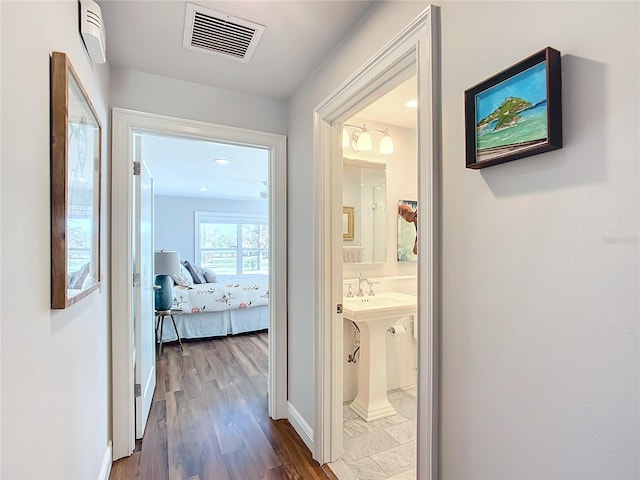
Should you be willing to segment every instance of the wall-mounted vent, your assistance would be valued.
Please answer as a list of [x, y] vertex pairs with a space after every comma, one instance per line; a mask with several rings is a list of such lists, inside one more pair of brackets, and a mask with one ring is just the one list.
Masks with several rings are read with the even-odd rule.
[[250, 60], [265, 29], [264, 26], [196, 5], [187, 3], [186, 10], [183, 44], [185, 48], [236, 60], [246, 63]]
[[80, 25], [80, 31], [84, 43], [90, 58], [95, 63], [106, 63], [106, 45], [105, 30], [103, 25], [102, 14], [100, 6], [92, 0], [81, 0], [79, 4], [80, 6], [80, 13], [79, 17]]

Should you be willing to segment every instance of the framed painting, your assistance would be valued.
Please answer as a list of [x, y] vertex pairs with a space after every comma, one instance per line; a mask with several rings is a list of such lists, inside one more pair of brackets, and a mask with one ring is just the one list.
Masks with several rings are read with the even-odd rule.
[[397, 261], [417, 261], [417, 242], [418, 202], [414, 200], [399, 200], [398, 205], [398, 228], [397, 251]]
[[465, 91], [465, 120], [466, 168], [478, 169], [562, 148], [562, 123], [561, 64], [560, 51], [547, 47], [477, 85]]
[[343, 240], [354, 241], [354, 207], [343, 207], [343, 215], [342, 228]]
[[55, 309], [66, 309], [100, 287], [100, 205], [101, 171], [101, 124], [88, 96], [66, 54], [54, 51], [51, 56], [51, 211], [51, 307]]

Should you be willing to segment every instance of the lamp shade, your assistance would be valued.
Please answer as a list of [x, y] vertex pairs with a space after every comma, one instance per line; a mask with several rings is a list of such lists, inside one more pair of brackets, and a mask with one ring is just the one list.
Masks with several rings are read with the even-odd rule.
[[363, 129], [359, 136], [357, 140], [357, 144], [358, 150], [363, 151], [368, 151], [372, 149], [372, 139], [370, 133], [365, 129]]
[[393, 142], [391, 138], [387, 132], [382, 138], [380, 142], [379, 149], [379, 153], [382, 154], [390, 154], [394, 152], [394, 147]]
[[162, 250], [160, 251], [156, 251], [154, 255], [154, 271], [155, 275], [180, 275], [180, 259], [179, 252], [175, 251]]

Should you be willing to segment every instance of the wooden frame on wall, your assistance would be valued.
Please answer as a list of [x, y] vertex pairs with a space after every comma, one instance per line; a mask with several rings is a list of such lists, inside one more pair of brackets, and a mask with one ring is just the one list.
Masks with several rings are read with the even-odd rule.
[[50, 100], [51, 130], [51, 308], [64, 309], [74, 304], [100, 287], [100, 224], [102, 127], [99, 118], [66, 54], [54, 51], [51, 56], [51, 96]]
[[549, 46], [473, 87], [465, 91], [465, 118], [466, 168], [477, 169], [487, 167], [561, 148], [563, 144], [562, 131], [562, 98], [561, 61], [560, 52]]
[[343, 240], [354, 241], [354, 207], [343, 207], [343, 228], [342, 230]]

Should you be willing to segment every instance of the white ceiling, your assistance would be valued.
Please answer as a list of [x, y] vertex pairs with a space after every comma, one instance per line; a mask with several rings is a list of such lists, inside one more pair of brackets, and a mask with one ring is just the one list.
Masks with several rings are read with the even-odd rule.
[[[292, 1], [198, 1], [192, 3], [263, 25], [266, 29], [250, 62], [244, 63], [183, 48], [182, 42], [187, 2], [175, 0], [99, 0], [106, 28], [108, 61], [110, 65], [270, 98], [287, 100], [349, 32], [351, 27], [375, 1], [356, 0]], [[162, 195], [232, 199], [260, 198], [268, 178], [267, 151], [199, 141], [146, 135], [143, 141], [144, 151], [152, 161], [156, 193]], [[406, 100], [417, 98], [415, 77], [396, 88], [359, 113], [356, 117], [415, 129], [417, 111], [405, 107]], [[224, 156], [232, 161], [229, 165], [215, 165], [212, 159]]]
[[[227, 199], [260, 199], [262, 193], [268, 190], [265, 184], [268, 180], [268, 151], [254, 148], [188, 139], [159, 136], [146, 134], [142, 136], [143, 154], [151, 161], [154, 178], [155, 194], [170, 196]], [[417, 83], [415, 75], [357, 114], [355, 118], [415, 129], [417, 110], [406, 106], [406, 102], [417, 98]], [[230, 159], [229, 165], [219, 165], [212, 161], [217, 158]]]
[[417, 124], [417, 109], [406, 105], [409, 100], [417, 101], [417, 77], [413, 76], [355, 115], [355, 117], [363, 119], [371, 120], [386, 124], [415, 129]]
[[239, 1], [193, 1], [198, 5], [263, 25], [266, 29], [250, 62], [244, 63], [186, 49], [182, 45], [186, 6], [187, 2], [174, 0], [98, 0], [102, 10], [106, 29], [107, 47], [107, 58], [110, 65], [271, 98], [287, 100], [348, 33], [352, 26], [374, 2], [361, 0], [353, 1]]
[[[240, 146], [188, 139], [144, 134], [142, 138], [142, 154], [151, 162], [154, 179], [154, 187], [156, 195], [226, 199], [261, 199], [261, 193], [267, 191], [269, 152], [265, 149]], [[216, 164], [213, 160], [220, 158], [230, 160], [227, 165]]]

